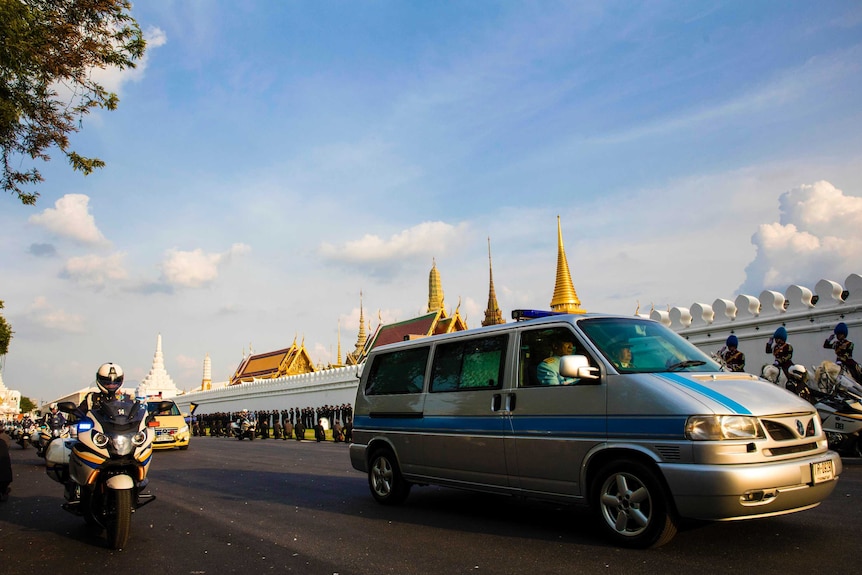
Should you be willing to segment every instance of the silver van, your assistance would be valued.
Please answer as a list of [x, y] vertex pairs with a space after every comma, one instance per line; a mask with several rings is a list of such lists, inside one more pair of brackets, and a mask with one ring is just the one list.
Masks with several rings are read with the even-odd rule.
[[591, 314], [567, 315], [521, 310], [512, 315], [524, 321], [381, 346], [371, 352], [362, 370], [355, 406], [351, 464], [367, 475], [372, 496], [381, 504], [401, 504], [413, 485], [430, 484], [589, 505], [612, 541], [630, 547], [657, 547], [675, 536], [679, 519], [731, 520], [773, 516], [815, 507], [831, 493], [842, 470], [841, 459], [830, 450], [814, 407], [783, 388], [747, 374], [722, 372], [717, 364], [682, 337], [657, 322], [641, 318]]

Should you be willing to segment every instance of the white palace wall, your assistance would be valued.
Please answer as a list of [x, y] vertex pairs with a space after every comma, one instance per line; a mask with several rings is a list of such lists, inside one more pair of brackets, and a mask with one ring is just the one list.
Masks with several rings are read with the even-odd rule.
[[[729, 335], [734, 334], [738, 337], [740, 350], [746, 355], [746, 371], [759, 375], [762, 365], [773, 363], [773, 357], [765, 352], [766, 341], [780, 325], [788, 330], [788, 342], [793, 346], [795, 363], [801, 363], [810, 369], [824, 360], [835, 360], [834, 352], [821, 346], [836, 324], [843, 321], [849, 328], [849, 339], [862, 346], [862, 276], [852, 273], [842, 284], [824, 278], [816, 284], [813, 292], [807, 287], [791, 284], [783, 294], [765, 289], [759, 296], [739, 295], [734, 300], [716, 299], [712, 304], [694, 303], [689, 307], [674, 307], [666, 311], [653, 310], [648, 317], [666, 325], [709, 354], [720, 349]], [[251, 382], [212, 390], [188, 393], [174, 398], [182, 412], [189, 412], [191, 402], [198, 405], [197, 413], [234, 412], [242, 409], [257, 410], [277, 410], [328, 405], [353, 404], [358, 384], [359, 368], [352, 366], [293, 376]], [[861, 346], [856, 356], [862, 356]]]
[[249, 382], [217, 389], [189, 393], [173, 398], [183, 413], [188, 413], [192, 402], [197, 405], [196, 413], [234, 412], [246, 409], [251, 411], [266, 410], [276, 410], [346, 404], [353, 405], [358, 385], [358, 367], [352, 366], [319, 371], [312, 373]]

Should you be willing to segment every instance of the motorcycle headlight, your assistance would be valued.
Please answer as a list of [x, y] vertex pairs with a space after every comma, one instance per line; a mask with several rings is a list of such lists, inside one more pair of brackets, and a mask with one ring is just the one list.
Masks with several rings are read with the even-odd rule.
[[745, 440], [765, 438], [765, 434], [757, 418], [748, 416], [730, 415], [702, 415], [689, 417], [686, 424], [685, 433], [687, 438], [695, 441], [718, 440]]
[[132, 439], [132, 442], [134, 445], [139, 447], [145, 443], [147, 438], [147, 434], [146, 431], [140, 431], [134, 435]]
[[109, 437], [102, 433], [97, 431], [93, 431], [92, 436], [93, 443], [100, 448], [105, 448], [109, 442]]

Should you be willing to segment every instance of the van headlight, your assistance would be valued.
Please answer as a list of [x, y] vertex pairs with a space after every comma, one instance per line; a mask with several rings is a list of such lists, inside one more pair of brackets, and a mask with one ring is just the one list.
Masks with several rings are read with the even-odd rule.
[[685, 433], [687, 438], [694, 441], [717, 440], [745, 440], [765, 438], [765, 434], [757, 418], [749, 416], [731, 415], [700, 415], [689, 417], [686, 423]]

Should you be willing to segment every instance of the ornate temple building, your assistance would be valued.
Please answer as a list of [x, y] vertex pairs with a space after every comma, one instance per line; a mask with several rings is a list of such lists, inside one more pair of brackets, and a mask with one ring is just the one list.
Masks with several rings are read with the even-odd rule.
[[150, 397], [159, 396], [166, 399], [176, 397], [180, 392], [173, 380], [168, 374], [165, 368], [164, 357], [162, 351], [162, 339], [160, 334], [158, 334], [156, 348], [151, 369], [147, 375], [141, 382], [136, 391], [136, 397]]
[[230, 380], [229, 385], [235, 385], [256, 380], [271, 379], [284, 376], [304, 374], [317, 371], [303, 341], [298, 346], [295, 338], [290, 347], [274, 351], [257, 354], [250, 353], [243, 358]]
[[582, 314], [587, 312], [580, 307], [580, 301], [575, 290], [571, 277], [564, 248], [560, 221], [560, 217], [557, 215], [558, 232], [557, 265], [555, 286], [552, 299], [550, 305], [552, 311], [575, 314]]

